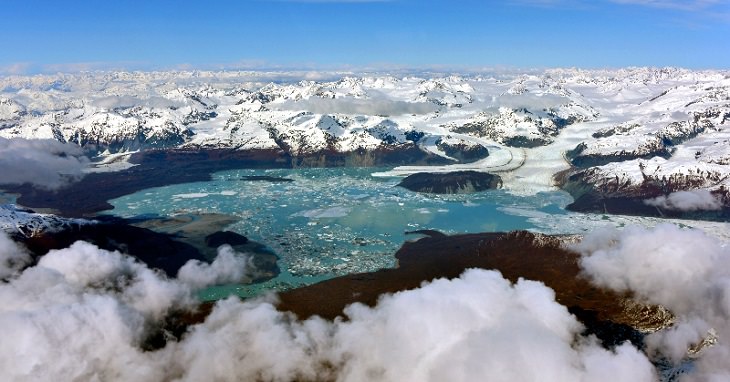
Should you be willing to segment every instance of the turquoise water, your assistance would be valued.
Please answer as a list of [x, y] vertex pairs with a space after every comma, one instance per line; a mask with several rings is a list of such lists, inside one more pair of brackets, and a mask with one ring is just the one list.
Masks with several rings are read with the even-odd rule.
[[[404, 241], [416, 237], [405, 235], [406, 231], [433, 229], [449, 234], [475, 232], [506, 231], [518, 229], [543, 230], [529, 217], [535, 214], [565, 214], [563, 208], [571, 199], [563, 192], [544, 193], [526, 197], [516, 196], [500, 190], [464, 195], [435, 195], [415, 193], [396, 186], [400, 179], [371, 177], [372, 168], [237, 170], [216, 173], [211, 181], [173, 185], [145, 190], [110, 201], [115, 207], [112, 213], [125, 217], [145, 215], [173, 215], [179, 213], [220, 213], [234, 215], [242, 219], [227, 228], [266, 245], [279, 256], [282, 273], [278, 278], [255, 286], [238, 285], [209, 288], [204, 292], [205, 298], [216, 298], [229, 293], [247, 296], [271, 289], [282, 289], [311, 283], [342, 274], [371, 271], [395, 265], [394, 254]], [[243, 176], [262, 176], [293, 178], [293, 182], [244, 181]]]
[[17, 195], [16, 194], [6, 193], [1, 190], [0, 191], [0, 204], [15, 204], [17, 199]]

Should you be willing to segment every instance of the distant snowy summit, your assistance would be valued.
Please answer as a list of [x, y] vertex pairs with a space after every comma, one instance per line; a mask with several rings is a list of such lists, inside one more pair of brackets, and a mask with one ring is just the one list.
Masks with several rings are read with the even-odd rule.
[[[503, 173], [504, 188], [523, 192], [554, 188], [553, 175], [560, 173], [559, 183], [576, 197], [649, 199], [668, 196], [678, 191], [705, 190], [723, 206], [730, 205], [730, 71], [694, 71], [672, 68], [631, 68], [616, 70], [555, 69], [523, 74], [503, 72], [462, 75], [423, 74], [401, 75], [334, 73], [307, 73], [314, 81], [298, 73], [240, 72], [116, 72], [4, 77], [0, 81], [0, 137], [48, 138], [78, 144], [91, 155], [103, 156], [133, 151], [163, 148], [255, 150], [277, 150], [293, 158], [412, 149], [443, 159], [441, 163], [455, 165], [438, 171], [476, 170]], [[420, 169], [395, 169], [396, 175], [407, 175]], [[661, 209], [660, 203], [643, 205]]]

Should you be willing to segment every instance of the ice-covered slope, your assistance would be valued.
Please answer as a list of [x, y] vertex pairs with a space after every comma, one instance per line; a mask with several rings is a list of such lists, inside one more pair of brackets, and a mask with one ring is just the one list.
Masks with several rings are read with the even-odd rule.
[[511, 78], [443, 76], [436, 78], [409, 76], [396, 77], [384, 75], [344, 76], [332, 81], [291, 80], [291, 75], [242, 72], [197, 72], [123, 73], [109, 73], [23, 77], [8, 77], [0, 80], [0, 137], [50, 138], [76, 143], [98, 153], [128, 151], [149, 148], [184, 146], [210, 148], [221, 147], [243, 149], [281, 148], [295, 155], [305, 155], [325, 150], [343, 152], [416, 142], [424, 136], [442, 137], [452, 131], [482, 137], [511, 146], [531, 146], [546, 144], [563, 128], [572, 123], [593, 118], [598, 114], [576, 95], [562, 89], [559, 84], [548, 84], [545, 76], [519, 76]]
[[[463, 75], [420, 73], [412, 75], [333, 73], [202, 72], [125, 72], [66, 74], [0, 78], [0, 137], [50, 138], [79, 144], [93, 154], [105, 155], [151, 148], [184, 147], [194, 149], [228, 148], [237, 150], [276, 149], [296, 157], [415, 146], [454, 162], [457, 166], [434, 169], [440, 171], [469, 168], [503, 172], [505, 187], [521, 193], [553, 188], [552, 175], [571, 166], [585, 184], [635, 184], [649, 175], [641, 168], [650, 168], [656, 182], [690, 173], [718, 174], [724, 180], [730, 171], [730, 72], [675, 69], [634, 68], [614, 70], [557, 69], [527, 73], [498, 72]], [[681, 186], [720, 189], [727, 183], [707, 180]], [[423, 168], [402, 168], [390, 174], [406, 175]]]
[[25, 237], [31, 237], [48, 232], [56, 232], [83, 224], [93, 224], [93, 221], [84, 219], [71, 219], [59, 217], [51, 214], [46, 214], [38, 213], [9, 204], [0, 205], [0, 231], [13, 235], [17, 235]]

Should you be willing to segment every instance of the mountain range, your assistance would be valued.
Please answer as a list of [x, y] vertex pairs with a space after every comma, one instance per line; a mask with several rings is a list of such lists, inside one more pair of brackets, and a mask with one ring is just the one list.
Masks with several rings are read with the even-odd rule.
[[501, 71], [455, 75], [436, 73], [367, 73], [201, 72], [107, 72], [5, 77], [0, 80], [0, 138], [42, 138], [77, 144], [96, 162], [91, 171], [109, 170], [113, 158], [124, 157], [129, 153], [153, 149], [226, 150], [276, 150], [294, 158], [343, 153], [414, 149], [441, 158], [444, 165], [432, 168], [400, 167], [385, 175], [402, 175], [429, 170], [440, 172], [467, 169], [503, 173], [504, 188], [516, 192], [534, 192], [561, 186], [578, 199], [589, 193], [593, 199], [630, 198], [652, 200], [683, 191], [705, 191], [722, 206], [730, 206], [730, 71], [697, 71], [675, 68], [631, 68], [611, 70], [554, 69], [524, 72]]

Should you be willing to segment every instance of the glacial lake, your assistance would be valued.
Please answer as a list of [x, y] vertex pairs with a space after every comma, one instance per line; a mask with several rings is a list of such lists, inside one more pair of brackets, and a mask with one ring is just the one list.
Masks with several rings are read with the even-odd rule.
[[[363, 168], [316, 168], [310, 169], [236, 170], [215, 173], [211, 181], [180, 184], [148, 189], [109, 201], [116, 207], [110, 212], [121, 217], [167, 216], [195, 213], [218, 213], [236, 216], [241, 219], [226, 228], [265, 245], [280, 257], [279, 264], [282, 272], [277, 278], [260, 284], [215, 286], [200, 292], [203, 299], [216, 299], [231, 294], [250, 296], [269, 290], [280, 290], [309, 284], [340, 275], [370, 271], [395, 266], [395, 253], [406, 240], [414, 240], [420, 236], [406, 235], [407, 231], [433, 229], [447, 234], [525, 230], [553, 234], [583, 233], [602, 225], [621, 226], [639, 218], [581, 214], [565, 211], [564, 207], [572, 201], [570, 195], [561, 191], [541, 192], [530, 196], [512, 194], [505, 190], [492, 190], [473, 194], [441, 195], [416, 193], [396, 186], [400, 179], [375, 177], [370, 174], [383, 169]], [[291, 182], [252, 181], [244, 178], [253, 176], [291, 179]]]

